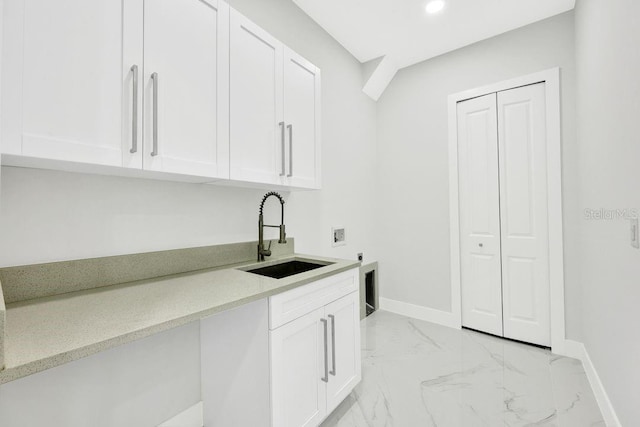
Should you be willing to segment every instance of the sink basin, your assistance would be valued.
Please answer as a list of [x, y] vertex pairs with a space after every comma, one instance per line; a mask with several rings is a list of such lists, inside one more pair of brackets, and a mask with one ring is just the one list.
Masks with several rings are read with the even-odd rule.
[[245, 271], [252, 273], [277, 279], [288, 277], [297, 274], [313, 270], [331, 264], [329, 263], [322, 264], [313, 262], [297, 260], [290, 260], [282, 263], [250, 269]]

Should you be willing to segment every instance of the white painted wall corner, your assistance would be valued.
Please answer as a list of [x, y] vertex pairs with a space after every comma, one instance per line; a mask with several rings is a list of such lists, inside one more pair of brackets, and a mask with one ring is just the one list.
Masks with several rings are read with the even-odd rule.
[[157, 427], [204, 427], [203, 404], [204, 402], [200, 401], [174, 417], [162, 423]]
[[381, 297], [379, 300], [380, 305], [380, 309], [401, 315], [457, 329], [461, 329], [461, 325], [457, 317], [453, 313], [399, 301]]
[[394, 77], [398, 70], [397, 66], [392, 59], [385, 55], [371, 74], [365, 84], [362, 91], [375, 101], [379, 101], [378, 100]]
[[579, 359], [582, 363], [607, 427], [622, 427], [614, 408], [603, 385], [595, 368], [583, 343], [571, 340], [566, 340], [565, 342], [563, 355], [569, 357]]

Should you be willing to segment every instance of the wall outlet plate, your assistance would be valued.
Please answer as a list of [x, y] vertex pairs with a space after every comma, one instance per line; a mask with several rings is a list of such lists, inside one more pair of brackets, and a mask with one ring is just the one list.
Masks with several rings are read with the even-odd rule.
[[336, 247], [337, 246], [342, 246], [346, 245], [346, 236], [345, 227], [339, 226], [341, 227], [333, 227], [332, 230], [332, 246]]
[[363, 260], [363, 253], [361, 252], [357, 254], [358, 261], [362, 262]]

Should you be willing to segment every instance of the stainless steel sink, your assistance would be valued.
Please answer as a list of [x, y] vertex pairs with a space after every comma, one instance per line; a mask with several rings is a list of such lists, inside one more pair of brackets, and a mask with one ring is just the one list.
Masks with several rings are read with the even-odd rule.
[[332, 264], [333, 263], [322, 263], [299, 260], [292, 260], [288, 261], [263, 267], [255, 267], [244, 271], [277, 279], [288, 277], [297, 274], [309, 271]]

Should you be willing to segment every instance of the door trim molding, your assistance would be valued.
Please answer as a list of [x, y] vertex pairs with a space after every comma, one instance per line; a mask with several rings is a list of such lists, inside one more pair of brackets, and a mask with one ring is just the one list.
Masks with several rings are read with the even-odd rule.
[[549, 234], [549, 266], [551, 345], [553, 352], [562, 354], [565, 350], [564, 277], [561, 172], [560, 72], [560, 68], [556, 67], [551, 69], [453, 94], [448, 97], [449, 192], [450, 236], [451, 313], [456, 321], [456, 327], [461, 327], [461, 297], [459, 204], [457, 125], [457, 103], [466, 100], [493, 93], [533, 84], [545, 82], [547, 151], [548, 230]]

